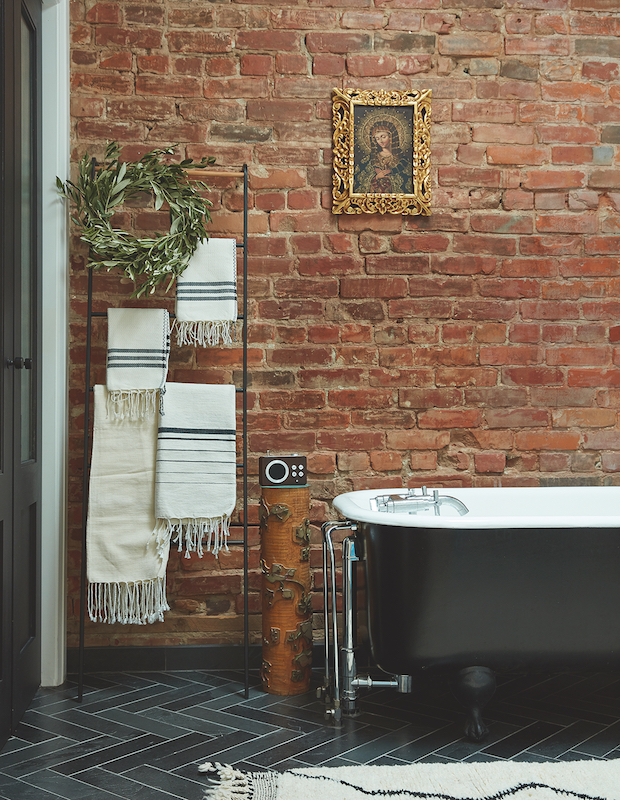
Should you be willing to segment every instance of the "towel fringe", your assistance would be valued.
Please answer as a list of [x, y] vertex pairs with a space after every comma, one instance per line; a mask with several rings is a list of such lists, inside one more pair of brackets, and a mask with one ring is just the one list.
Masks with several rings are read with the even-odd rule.
[[209, 774], [207, 778], [211, 785], [206, 787], [204, 796], [205, 800], [251, 800], [251, 784], [248, 776], [240, 771], [233, 768], [229, 765], [223, 765], [218, 762], [207, 762], [198, 767], [198, 771]]
[[88, 583], [88, 613], [91, 621], [98, 622], [142, 625], [164, 620], [164, 612], [170, 610], [166, 597], [165, 576], [146, 581], [132, 582]]
[[190, 552], [196, 552], [201, 559], [205, 551], [211, 552], [216, 558], [221, 550], [229, 551], [227, 543], [231, 518], [230, 514], [219, 517], [207, 518], [158, 519], [154, 532], [157, 542], [158, 554], [163, 554], [171, 542], [177, 543], [179, 552], [185, 548], [185, 557], [190, 558]]
[[153, 418], [157, 409], [157, 389], [124, 389], [122, 390], [108, 390], [106, 410], [108, 418], [115, 420], [122, 420], [126, 419], [137, 420]]
[[232, 344], [233, 340], [232, 336], [234, 323], [231, 321], [222, 320], [216, 321], [180, 321], [176, 320], [176, 331], [177, 345], [203, 346], [201, 347], [214, 346], [221, 344]]

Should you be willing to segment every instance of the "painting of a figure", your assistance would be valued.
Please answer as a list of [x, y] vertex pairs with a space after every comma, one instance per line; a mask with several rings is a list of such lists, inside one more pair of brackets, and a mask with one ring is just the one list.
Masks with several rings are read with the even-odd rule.
[[354, 114], [354, 130], [355, 164], [353, 183], [353, 193], [370, 193], [413, 194], [412, 159], [413, 113], [411, 108], [380, 108], [356, 107]]
[[342, 89], [334, 88], [332, 109], [333, 141], [332, 214], [431, 214], [431, 89], [404, 91], [388, 89]]

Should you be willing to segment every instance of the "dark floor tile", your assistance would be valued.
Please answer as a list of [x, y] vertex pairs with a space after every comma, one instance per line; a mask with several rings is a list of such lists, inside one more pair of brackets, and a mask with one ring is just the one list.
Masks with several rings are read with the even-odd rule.
[[275, 748], [266, 750], [251, 757], [252, 762], [262, 766], [271, 768], [281, 771], [287, 768], [280, 762], [298, 758], [307, 751], [325, 742], [325, 734], [321, 731], [315, 731], [298, 737]]
[[[134, 723], [136, 716], [128, 714], [120, 709], [114, 708], [107, 712], [100, 712], [96, 714], [88, 714], [79, 710], [66, 711], [58, 715], [59, 719], [72, 722], [85, 728], [89, 728], [98, 734], [107, 735], [120, 740], [129, 740], [142, 735], [145, 731], [156, 733], [162, 736], [169, 736], [168, 732], [149, 728], [145, 728]], [[184, 731], [177, 731], [176, 735], [181, 735]], [[171, 733], [170, 738], [175, 735]]]
[[[97, 736], [100, 734], [93, 730], [57, 716], [50, 716], [31, 709], [29, 709], [23, 717], [23, 722], [40, 730], [46, 731], [54, 735], [78, 741], [83, 741]], [[83, 715], [83, 718], [91, 716], [89, 715]]]
[[457, 761], [461, 761], [475, 754], [488, 747], [492, 744], [500, 741], [515, 733], [517, 729], [513, 726], [504, 723], [494, 722], [489, 725], [489, 736], [482, 742], [472, 742], [462, 738], [436, 751], [436, 755]]
[[488, 747], [484, 748], [483, 753], [500, 758], [507, 759], [513, 758], [521, 752], [546, 739], [552, 736], [558, 732], [558, 726], [543, 722], [536, 722], [522, 729], [500, 741]]
[[114, 757], [107, 759], [102, 759], [98, 762], [86, 766], [103, 766], [106, 770], [119, 774], [143, 764], [151, 764], [164, 767], [169, 756], [183, 752], [205, 742], [205, 736], [191, 732], [170, 741], [150, 734], [144, 737], [146, 741], [155, 739], [154, 743], [141, 749], [126, 748], [124, 753], [119, 749], [114, 753]]
[[166, 792], [176, 797], [184, 798], [184, 800], [192, 800], [202, 798], [205, 785], [204, 775], [196, 770], [195, 782], [171, 772], [162, 770], [152, 766], [146, 765], [126, 772], [123, 777], [128, 778], [146, 786]]
[[65, 800], [118, 800], [119, 795], [114, 793], [107, 787], [97, 788], [70, 776], [62, 775], [50, 769], [29, 774], [23, 781], [29, 785], [54, 793]]
[[98, 748], [100, 742], [104, 737], [79, 743], [60, 737], [55, 738], [36, 744], [21, 752], [15, 752], [5, 755], [0, 755], [0, 771], [14, 777], [19, 777], [41, 769], [68, 757], [76, 751], [91, 751]]
[[4, 800], [58, 800], [58, 795], [27, 784], [19, 780], [0, 773], [0, 797]]
[[[188, 710], [187, 715], [195, 718], [216, 724], [233, 727], [233, 729], [255, 734], [260, 735], [271, 732], [278, 729], [276, 725], [270, 724], [261, 720], [254, 720], [241, 716], [236, 716], [231, 713], [212, 709], [210, 705], [205, 707], [201, 706]], [[144, 716], [157, 717], [159, 712], [155, 709], [144, 712]]]
[[440, 729], [427, 734], [412, 742], [400, 748], [395, 749], [391, 754], [395, 757], [410, 762], [417, 761], [442, 748], [449, 744], [456, 742], [462, 739], [463, 735], [462, 725], [451, 724]]
[[138, 737], [129, 741], [117, 742], [106, 747], [92, 748], [79, 757], [60, 760], [58, 758], [52, 768], [63, 774], [72, 775], [95, 766], [101, 766], [112, 763], [117, 763], [127, 754], [131, 753], [133, 757], [142, 757], [156, 746], [169, 744], [163, 737], [150, 733]]
[[[210, 738], [227, 734], [237, 729], [235, 725], [223, 725], [207, 720], [203, 720], [189, 713], [174, 712], [163, 708], [156, 707], [137, 714], [131, 715], [137, 725], [142, 721], [143, 723], [150, 722], [154, 731], [158, 730], [169, 730], [168, 738], [174, 738], [190, 731], [199, 732]], [[171, 732], [176, 730], [176, 734]]]
[[[124, 800], [173, 800], [178, 797], [184, 800], [194, 800], [194, 798], [172, 795], [123, 776], [108, 772], [104, 769], [95, 767], [80, 773], [79, 779], [82, 783], [87, 784], [99, 790], [103, 789]], [[199, 800], [200, 794], [195, 794], [195, 800]]]
[[571, 749], [577, 750], [581, 753], [595, 757], [603, 757], [620, 747], [620, 720], [604, 729], [594, 736]]
[[580, 745], [602, 731], [601, 726], [597, 724], [584, 721], [579, 721], [570, 725], [543, 741], [536, 744], [528, 749], [527, 753], [549, 758], [556, 758], [576, 746]]

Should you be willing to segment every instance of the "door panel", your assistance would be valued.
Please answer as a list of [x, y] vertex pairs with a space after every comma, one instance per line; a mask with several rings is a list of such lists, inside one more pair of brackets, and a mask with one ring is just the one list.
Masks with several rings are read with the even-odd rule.
[[39, 40], [40, 0], [6, 0], [0, 5], [2, 46], [0, 133], [2, 150], [0, 212], [1, 231], [0, 260], [0, 279], [2, 283], [2, 358], [1, 371], [2, 413], [0, 431], [0, 517], [2, 521], [1, 604], [0, 743], [13, 731], [39, 685], [40, 673], [39, 615], [40, 557], [40, 434], [38, 346], [40, 238], [38, 232], [40, 223], [38, 174], [39, 170]]

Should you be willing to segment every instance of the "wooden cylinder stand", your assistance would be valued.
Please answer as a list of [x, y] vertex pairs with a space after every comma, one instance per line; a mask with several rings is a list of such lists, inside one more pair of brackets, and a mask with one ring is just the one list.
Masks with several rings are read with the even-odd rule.
[[299, 695], [310, 690], [312, 655], [312, 622], [310, 570], [310, 523], [308, 517], [309, 506], [309, 487], [262, 487], [260, 509], [262, 591], [262, 659], [261, 676], [264, 691], [278, 695]]

